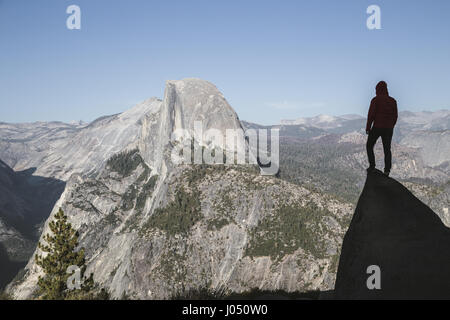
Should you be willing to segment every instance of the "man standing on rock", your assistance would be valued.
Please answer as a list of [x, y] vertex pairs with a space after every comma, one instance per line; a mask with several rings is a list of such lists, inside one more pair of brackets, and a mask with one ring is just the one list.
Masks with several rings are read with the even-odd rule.
[[394, 127], [397, 121], [398, 116], [397, 103], [395, 99], [389, 96], [386, 81], [380, 81], [376, 86], [376, 96], [371, 101], [367, 119], [366, 132], [368, 135], [367, 143], [366, 145], [369, 163], [369, 167], [366, 172], [373, 172], [375, 169], [375, 162], [374, 147], [378, 138], [381, 136], [384, 151], [385, 161], [384, 175], [389, 176], [392, 162], [391, 145]]

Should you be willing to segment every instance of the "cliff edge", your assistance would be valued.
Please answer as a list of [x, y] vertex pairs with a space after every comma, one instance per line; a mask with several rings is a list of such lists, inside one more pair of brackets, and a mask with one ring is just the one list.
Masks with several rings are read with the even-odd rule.
[[340, 299], [450, 299], [450, 229], [445, 226], [436, 214], [396, 180], [386, 177], [379, 170], [369, 174], [349, 228], [344, 238], [335, 286], [335, 298]]

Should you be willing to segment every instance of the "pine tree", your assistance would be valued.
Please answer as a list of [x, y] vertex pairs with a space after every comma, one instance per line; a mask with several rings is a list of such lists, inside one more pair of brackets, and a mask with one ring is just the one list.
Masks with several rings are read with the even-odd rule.
[[[67, 216], [64, 214], [63, 210], [59, 209], [54, 218], [55, 219], [48, 224], [52, 234], [46, 234], [44, 238], [45, 243], [39, 243], [38, 248], [47, 255], [38, 255], [37, 253], [35, 258], [37, 265], [43, 269], [45, 275], [38, 280], [39, 294], [42, 299], [52, 300], [73, 299], [82, 299], [88, 296], [92, 296], [91, 292], [94, 286], [92, 275], [86, 278], [84, 274], [86, 269], [84, 249], [76, 250], [78, 246], [78, 233], [67, 220]], [[67, 273], [69, 266], [78, 266], [80, 269], [81, 288], [69, 290], [67, 286], [67, 281], [73, 274]]]

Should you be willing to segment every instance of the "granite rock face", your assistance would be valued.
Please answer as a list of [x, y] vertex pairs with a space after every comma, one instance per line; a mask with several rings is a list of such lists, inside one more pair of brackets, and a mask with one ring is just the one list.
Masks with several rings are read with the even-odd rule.
[[[174, 143], [171, 135], [178, 129], [193, 129], [195, 121], [202, 121], [202, 130], [216, 129], [223, 133], [228, 129], [242, 129], [241, 124], [236, 114], [216, 87], [204, 80], [186, 79], [178, 81], [167, 81], [164, 100], [151, 99], [123, 114], [104, 118], [76, 130], [69, 143], [55, 142], [38, 170], [67, 179], [67, 185], [45, 225], [42, 234], [48, 233], [48, 223], [61, 206], [80, 235], [80, 245], [86, 249], [89, 272], [93, 272], [95, 281], [109, 289], [113, 297], [120, 298], [124, 294], [137, 299], [167, 299], [177, 294], [200, 288], [225, 288], [231, 291], [240, 292], [253, 288], [295, 291], [328, 290], [333, 287], [341, 241], [351, 212], [352, 205], [271, 176], [262, 176], [256, 165], [198, 165], [192, 164], [174, 165], [170, 156]], [[23, 277], [10, 285], [9, 289], [16, 298], [28, 298], [33, 294], [40, 271], [31, 257]], [[215, 147], [214, 142], [207, 143], [205, 147]]]
[[[297, 291], [328, 290], [333, 288], [340, 246], [351, 209], [350, 205], [272, 177], [263, 177], [253, 168], [214, 166], [183, 166], [172, 169], [165, 179], [156, 175], [141, 161], [128, 177], [120, 177], [107, 166], [96, 180], [73, 176], [56, 206], [64, 209], [74, 226], [79, 230], [81, 246], [85, 247], [88, 259], [88, 272], [92, 272], [96, 281], [110, 290], [114, 298], [119, 298], [126, 294], [135, 299], [166, 299], [183, 292], [201, 288], [217, 289], [222, 287], [235, 293], [253, 289]], [[25, 298], [31, 295], [40, 272], [31, 259], [25, 278], [13, 286], [16, 298]], [[288, 215], [282, 215], [280, 206], [290, 211]]]

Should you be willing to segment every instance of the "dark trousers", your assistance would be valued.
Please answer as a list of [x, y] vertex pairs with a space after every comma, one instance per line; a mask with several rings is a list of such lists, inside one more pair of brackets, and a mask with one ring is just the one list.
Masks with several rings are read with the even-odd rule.
[[368, 158], [370, 167], [375, 168], [375, 159], [374, 150], [373, 150], [377, 140], [381, 136], [384, 151], [385, 161], [385, 166], [384, 171], [390, 171], [392, 163], [391, 144], [393, 133], [393, 128], [372, 128], [369, 133], [366, 146], [367, 150]]

